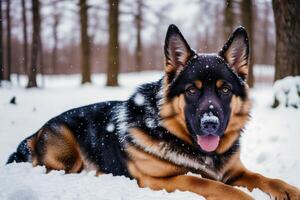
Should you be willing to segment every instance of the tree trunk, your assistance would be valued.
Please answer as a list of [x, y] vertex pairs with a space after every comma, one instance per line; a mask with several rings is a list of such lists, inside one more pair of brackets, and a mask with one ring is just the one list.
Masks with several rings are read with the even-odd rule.
[[23, 67], [23, 73], [27, 74], [28, 72], [28, 47], [27, 30], [27, 22], [26, 11], [26, 7], [25, 0], [22, 0], [22, 13], [23, 29], [23, 56], [24, 56], [23, 60], [24, 58], [23, 62], [24, 60]]
[[[223, 42], [222, 34], [221, 34], [223, 29], [222, 24], [222, 18], [219, 17], [222, 16], [223, 12], [220, 8], [220, 6], [221, 5], [217, 4], [215, 10], [216, 10], [214, 15], [215, 21], [214, 25], [215, 27], [215, 31], [214, 29], [212, 40], [213, 40], [212, 45], [213, 43], [213, 50], [219, 49], [222, 46]], [[221, 38], [220, 37], [221, 35]], [[221, 40], [221, 43], [220, 41]]]
[[225, 0], [224, 19], [224, 40], [226, 41], [229, 37], [232, 31], [233, 31], [234, 25], [234, 19], [233, 4], [233, 0]]
[[86, 83], [91, 82], [91, 78], [90, 59], [90, 46], [88, 32], [88, 10], [87, 1], [85, 0], [80, 0], [79, 4], [80, 8], [80, 13], [81, 33], [81, 62], [82, 74], [82, 78], [81, 82], [82, 84]]
[[[264, 25], [264, 34], [263, 39], [264, 37], [263, 43], [264, 41], [263, 47], [263, 51], [264, 53], [269, 52], [269, 38], [268, 40], [269, 34], [269, 19], [268, 19], [270, 12], [269, 2], [265, 2], [265, 17], [263, 27]], [[269, 56], [264, 56], [266, 55], [262, 54], [262, 58], [261, 60], [263, 64], [268, 64], [269, 62]]]
[[108, 0], [109, 8], [109, 15], [108, 19], [109, 27], [109, 35], [108, 54], [107, 77], [107, 81], [106, 85], [109, 86], [118, 86], [118, 82], [119, 64], [119, 42], [118, 38], [119, 26], [118, 18], [119, 12], [119, 0]]
[[246, 29], [249, 36], [249, 44], [251, 49], [250, 50], [249, 68], [248, 77], [247, 81], [250, 88], [251, 86], [251, 89], [254, 85], [253, 66], [254, 55], [252, 49], [254, 49], [253, 46], [253, 36], [254, 38], [253, 29], [252, 10], [253, 9], [252, 0], [245, 0], [241, 1], [241, 6], [242, 20], [242, 24]]
[[[41, 31], [40, 29], [38, 44], [38, 56], [39, 66], [41, 78], [41, 86], [43, 87], [45, 86], [44, 75], [44, 65], [43, 50], [43, 44], [41, 35]], [[41, 28], [41, 22], [40, 20], [40, 25], [39, 25]], [[38, 18], [41, 19], [41, 17]]]
[[136, 43], [135, 58], [135, 62], [136, 68], [135, 66], [136, 71], [142, 71], [142, 45], [141, 38], [142, 24], [143, 16], [142, 9], [142, 0], [137, 0], [137, 13], [135, 16], [136, 33]]
[[272, 0], [273, 7], [275, 20], [276, 32], [276, 43], [275, 66], [275, 81], [283, 78], [287, 76], [299, 76], [300, 74], [300, 21], [300, 4], [298, 1], [288, 0], [285, 1], [281, 0]]
[[39, 0], [32, 0], [32, 15], [33, 23], [32, 21], [33, 26], [32, 41], [31, 60], [31, 67], [29, 71], [27, 88], [36, 87], [37, 87], [36, 77], [37, 73], [38, 57], [39, 44], [40, 26], [39, 4]]
[[[55, 73], [56, 73], [57, 63], [57, 50], [58, 38], [58, 34], [57, 32], [58, 26], [60, 22], [60, 15], [59, 13], [55, 13], [53, 17], [54, 18], [53, 29], [53, 35], [54, 43], [52, 51], [52, 72]], [[57, 9], [56, 5], [55, 7], [54, 5], [54, 9]], [[56, 10], [55, 12], [57, 12]]]
[[1, 87], [1, 83], [4, 77], [3, 59], [3, 38], [2, 40], [3, 35], [2, 22], [3, 22], [2, 13], [2, 1], [0, 1], [0, 85]]
[[6, 81], [7, 80], [10, 81], [11, 69], [11, 27], [10, 10], [10, 0], [7, 0], [7, 8], [6, 12], [7, 26], [7, 65], [6, 76], [4, 77]]

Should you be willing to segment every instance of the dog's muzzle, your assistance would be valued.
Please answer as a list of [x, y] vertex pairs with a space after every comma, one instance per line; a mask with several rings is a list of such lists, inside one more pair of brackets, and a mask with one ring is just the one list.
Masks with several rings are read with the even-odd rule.
[[201, 119], [200, 120], [200, 125], [201, 131], [205, 134], [216, 134], [220, 126], [220, 122], [218, 117], [216, 116], [211, 112], [207, 113], [204, 113]]

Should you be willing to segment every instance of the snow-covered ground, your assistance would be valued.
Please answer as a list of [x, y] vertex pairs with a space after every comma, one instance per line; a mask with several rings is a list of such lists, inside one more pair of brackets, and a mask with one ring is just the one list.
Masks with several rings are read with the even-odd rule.
[[[100, 101], [109, 100], [126, 99], [138, 84], [156, 80], [163, 74], [159, 72], [145, 72], [141, 73], [122, 74], [120, 78], [120, 88], [104, 88], [105, 78], [102, 74], [93, 76], [93, 85], [78, 86], [81, 78], [77, 75], [67, 76], [46, 77], [44, 89], [34, 89], [26, 90], [19, 86], [7, 86], [0, 88], [0, 199], [7, 200], [26, 199], [30, 200], [45, 199], [105, 199], [109, 200], [164, 199], [175, 199], [198, 200], [203, 198], [189, 192], [180, 192], [168, 193], [164, 191], [152, 191], [148, 189], [139, 189], [136, 182], [123, 177], [114, 177], [110, 175], [95, 177], [93, 172], [83, 172], [79, 174], [66, 174], [62, 171], [52, 171], [46, 175], [44, 167], [32, 167], [28, 163], [5, 165], [8, 155], [14, 151], [21, 140], [35, 131], [49, 119], [68, 109]], [[251, 95], [254, 101], [254, 106], [252, 114], [252, 119], [248, 124], [242, 139], [242, 160], [249, 169], [262, 173], [267, 176], [283, 179], [291, 184], [300, 187], [300, 120], [300, 111], [293, 108], [279, 108], [274, 110], [270, 108], [273, 99], [271, 87], [264, 87], [253, 88]], [[251, 194], [256, 199], [269, 199], [266, 195], [255, 189]], [[12, 105], [8, 102], [15, 95], [17, 105]], [[21, 86], [27, 81], [21, 77]]]
[[290, 107], [299, 108], [300, 106], [300, 95], [299, 97], [300, 89], [300, 76], [289, 76], [277, 81], [274, 84], [273, 88], [275, 97], [279, 104], [273, 107], [281, 106], [286, 107]]

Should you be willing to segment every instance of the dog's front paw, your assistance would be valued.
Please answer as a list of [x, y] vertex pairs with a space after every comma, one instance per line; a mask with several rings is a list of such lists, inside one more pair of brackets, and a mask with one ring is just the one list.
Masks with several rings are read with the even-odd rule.
[[269, 195], [270, 195], [272, 199], [281, 200], [300, 200], [300, 190], [297, 188], [288, 184], [283, 181], [277, 179], [273, 179], [268, 183], [266, 191]]

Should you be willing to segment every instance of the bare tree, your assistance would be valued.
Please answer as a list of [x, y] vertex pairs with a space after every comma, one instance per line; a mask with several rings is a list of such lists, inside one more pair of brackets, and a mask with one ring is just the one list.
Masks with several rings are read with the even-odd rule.
[[26, 7], [26, 5], [25, 0], [22, 0], [22, 13], [23, 29], [23, 55], [24, 59], [23, 68], [24, 73], [27, 74], [28, 70], [28, 48], [27, 25]]
[[109, 86], [118, 86], [118, 82], [119, 64], [119, 41], [118, 37], [119, 29], [119, 22], [118, 18], [119, 14], [119, 0], [108, 0], [109, 8], [109, 15], [108, 19], [109, 29], [109, 38], [108, 51], [107, 80], [106, 85]]
[[80, 0], [79, 2], [80, 10], [80, 14], [81, 34], [81, 61], [82, 77], [81, 84], [91, 82], [91, 78], [90, 59], [90, 42], [88, 32], [88, 8], [87, 1], [85, 0]]
[[[264, 53], [269, 52], [269, 38], [268, 40], [269, 36], [269, 19], [270, 11], [269, 2], [265, 2], [265, 13], [263, 25], [264, 29], [263, 42], [263, 51]], [[265, 56], [263, 53], [262, 56], [262, 63], [267, 64], [268, 62], [268, 56]]]
[[1, 83], [4, 77], [3, 59], [3, 38], [2, 40], [3, 35], [2, 22], [3, 22], [2, 13], [2, 1], [0, 1], [0, 85], [1, 87]]
[[300, 58], [299, 54], [300, 44], [300, 4], [298, 1], [286, 0], [288, 1], [274, 0], [272, 1], [273, 7], [275, 20], [276, 32], [276, 42], [275, 75], [275, 80], [281, 79], [287, 76], [293, 76], [300, 75]]
[[33, 26], [32, 41], [31, 60], [31, 67], [29, 71], [27, 88], [36, 87], [37, 87], [36, 77], [37, 73], [38, 57], [39, 44], [40, 36], [40, 13], [39, 15], [40, 9], [40, 5], [39, 0], [32, 0], [32, 16], [33, 21], [32, 22]]
[[53, 27], [53, 34], [54, 44], [52, 50], [52, 70], [54, 74], [56, 72], [57, 64], [57, 52], [58, 36], [57, 31], [59, 23], [59, 15], [58, 15], [55, 13], [53, 17], [54, 18]]
[[[45, 85], [44, 78], [44, 59], [43, 54], [44, 56], [43, 46], [41, 30], [41, 29], [40, 27], [40, 31], [38, 39], [38, 56], [39, 66], [41, 78], [42, 81], [41, 86], [43, 87]], [[40, 25], [39, 25], [41, 28], [41, 16], [39, 16], [40, 21], [39, 19]]]
[[142, 47], [141, 34], [142, 30], [143, 14], [143, 4], [142, 0], [138, 0], [136, 1], [137, 5], [137, 9], [136, 13], [134, 17], [135, 18], [136, 34], [136, 41], [135, 58], [135, 67], [136, 71], [142, 71]]
[[253, 58], [254, 54], [252, 53], [253, 45], [253, 36], [254, 38], [253, 29], [252, 10], [253, 7], [252, 0], [242, 0], [241, 3], [242, 24], [246, 29], [249, 36], [249, 44], [251, 48], [250, 51], [250, 57], [249, 66], [248, 79], [247, 81], [250, 88], [251, 86], [251, 89], [254, 85], [253, 66]]
[[11, 25], [10, 8], [10, 0], [7, 0], [6, 18], [7, 20], [7, 67], [5, 80], [6, 80], [10, 81], [11, 69]]
[[[157, 19], [157, 23], [153, 24], [156, 28], [154, 33], [153, 38], [157, 38], [156, 39], [151, 46], [147, 47], [150, 49], [150, 53], [151, 63], [152, 67], [154, 66], [156, 70], [161, 70], [162, 62], [164, 58], [163, 57], [161, 51], [158, 51], [163, 49], [163, 44], [160, 42], [164, 40], [165, 34], [162, 30], [164, 30], [169, 24], [169, 16], [168, 14], [174, 5], [170, 2], [154, 11], [154, 14]], [[152, 50], [155, 49], [155, 51]]]
[[213, 38], [212, 36], [213, 41], [212, 44], [214, 44], [213, 49], [214, 51], [222, 46], [223, 41], [222, 36], [220, 38], [220, 33], [222, 34], [222, 12], [223, 12], [222, 8], [220, 4], [217, 4], [215, 8], [215, 12], [213, 16], [215, 20], [215, 30], [213, 32]]
[[224, 13], [224, 40], [227, 40], [232, 31], [234, 27], [234, 10], [233, 12], [234, 6], [234, 1], [232, 0], [225, 0]]
[[54, 2], [53, 7], [54, 11], [53, 12], [53, 28], [52, 32], [53, 34], [54, 44], [52, 50], [52, 68], [52, 72], [54, 73], [56, 72], [57, 64], [57, 54], [58, 36], [58, 27], [60, 23], [61, 19], [61, 15], [60, 11], [59, 11], [57, 6], [57, 2]]

